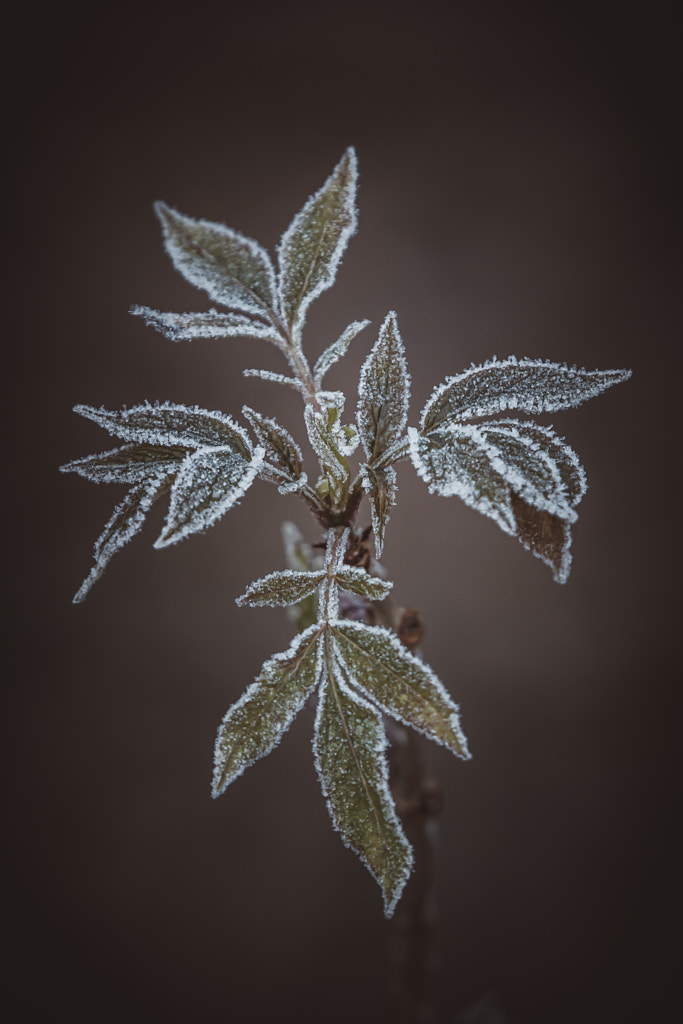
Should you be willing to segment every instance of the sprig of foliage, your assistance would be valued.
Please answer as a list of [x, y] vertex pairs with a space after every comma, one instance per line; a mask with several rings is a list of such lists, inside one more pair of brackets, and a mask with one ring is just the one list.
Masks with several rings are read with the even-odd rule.
[[[422, 411], [417, 428], [408, 426], [410, 379], [396, 312], [389, 312], [361, 369], [355, 423], [344, 421], [345, 394], [322, 389], [324, 377], [370, 321], [353, 321], [310, 367], [301, 342], [308, 306], [333, 283], [346, 246], [356, 227], [357, 157], [349, 148], [324, 185], [305, 204], [282, 236], [275, 265], [260, 244], [223, 225], [187, 217], [162, 203], [155, 204], [168, 253], [178, 272], [226, 310], [173, 314], [135, 305], [131, 311], [173, 341], [244, 336], [271, 341], [287, 359], [289, 375], [259, 369], [244, 372], [293, 386], [301, 393], [306, 434], [318, 462], [316, 486], [309, 483], [301, 450], [288, 431], [274, 419], [246, 406], [241, 411], [254, 436], [226, 414], [164, 402], [114, 411], [77, 405], [76, 411], [97, 423], [125, 444], [62, 466], [95, 482], [124, 483], [130, 488], [95, 543], [95, 564], [73, 600], [82, 602], [118, 549], [139, 531], [152, 504], [169, 492], [169, 512], [155, 547], [169, 546], [216, 523], [258, 477], [302, 498], [324, 531], [324, 555], [317, 556], [289, 524], [283, 529], [288, 566], [250, 584], [236, 602], [241, 606], [287, 606], [299, 630], [288, 650], [267, 660], [257, 678], [225, 715], [216, 740], [213, 792], [216, 797], [250, 765], [271, 751], [309, 698], [317, 701], [314, 742], [315, 763], [334, 826], [381, 884], [387, 917], [394, 912], [414, 859], [391, 796], [383, 716], [389, 716], [445, 746], [463, 760], [470, 757], [456, 705], [437, 676], [386, 627], [351, 620], [341, 612], [340, 591], [367, 605], [385, 605], [393, 587], [367, 549], [367, 533], [355, 527], [364, 496], [369, 502], [376, 557], [380, 556], [397, 490], [396, 464], [407, 457], [434, 494], [457, 497], [490, 518], [549, 566], [557, 582], [566, 582], [570, 567], [571, 526], [586, 488], [585, 474], [574, 451], [551, 428], [527, 419], [501, 418], [508, 409], [531, 415], [572, 408], [631, 376], [628, 370], [588, 371], [556, 363], [511, 357], [474, 366], [437, 387]], [[360, 446], [363, 455], [354, 471], [350, 461]]]

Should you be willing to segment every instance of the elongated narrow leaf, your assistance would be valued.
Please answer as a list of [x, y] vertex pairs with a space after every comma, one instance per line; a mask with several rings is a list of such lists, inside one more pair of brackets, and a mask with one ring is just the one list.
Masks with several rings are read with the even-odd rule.
[[116, 508], [94, 546], [95, 564], [73, 599], [73, 603], [80, 603], [85, 599], [95, 582], [100, 579], [111, 559], [118, 550], [139, 531], [152, 504], [167, 491], [174, 475], [163, 470], [144, 482], [136, 484]]
[[557, 363], [510, 357], [502, 361], [493, 360], [471, 368], [459, 375], [449, 378], [435, 390], [422, 412], [421, 429], [426, 432], [454, 420], [459, 421], [498, 414], [508, 409], [515, 409], [534, 414], [568, 409], [598, 395], [616, 383], [623, 382], [631, 376], [631, 370], [586, 371]]
[[170, 504], [165, 526], [154, 546], [160, 548], [176, 543], [190, 534], [202, 531], [214, 524], [227, 510], [238, 502], [251, 484], [262, 463], [264, 451], [259, 447], [247, 458], [232, 447], [213, 449], [206, 448], [194, 453], [183, 462], [172, 488]]
[[391, 466], [383, 469], [375, 468], [365, 465], [362, 469], [362, 481], [363, 487], [370, 501], [372, 526], [375, 538], [375, 545], [377, 556], [381, 555], [383, 548], [386, 528], [390, 518], [389, 510], [395, 504], [397, 491], [396, 481], [397, 475], [395, 469]]
[[356, 230], [356, 196], [357, 164], [354, 150], [350, 148], [320, 190], [311, 197], [294, 219], [282, 237], [278, 250], [279, 266], [279, 291], [283, 316], [287, 324], [296, 335], [301, 331], [310, 303], [333, 284], [340, 261], [349, 239]]
[[354, 426], [343, 424], [341, 418], [344, 407], [344, 395], [340, 392], [319, 392], [317, 398], [322, 407], [320, 412], [310, 404], [305, 405], [304, 418], [309, 440], [323, 467], [337, 480], [347, 477], [348, 467], [345, 461], [355, 450], [358, 444], [358, 434]]
[[371, 601], [381, 601], [387, 596], [393, 587], [393, 583], [381, 579], [368, 573], [365, 569], [345, 565], [336, 572], [336, 578], [340, 586], [346, 590], [365, 597]]
[[569, 548], [571, 542], [570, 523], [577, 519], [559, 470], [554, 478], [549, 466], [550, 458], [546, 452], [528, 447], [525, 452], [529, 460], [524, 474], [520, 473], [519, 458], [523, 445], [515, 451], [515, 459], [506, 462], [501, 447], [493, 444], [485, 434], [490, 424], [475, 425], [451, 423], [449, 427], [435, 431], [425, 436], [410, 428], [411, 458], [419, 474], [428, 484], [432, 492], [447, 496], [456, 495], [472, 508], [492, 518], [503, 531], [518, 538], [525, 546], [550, 566], [557, 582], [566, 582], [570, 565]]
[[253, 368], [242, 370], [243, 377], [256, 377], [268, 382], [278, 383], [290, 386], [299, 391], [303, 390], [301, 382], [296, 378], [287, 376], [273, 371]]
[[229, 446], [246, 458], [252, 453], [248, 436], [243, 429], [224, 413], [165, 402], [156, 404], [146, 403], [127, 409], [113, 411], [81, 405], [74, 406], [74, 411], [93, 421], [113, 435], [127, 441], [151, 445], [193, 447], [218, 446]]
[[320, 389], [324, 377], [331, 367], [343, 357], [347, 352], [351, 342], [370, 322], [369, 320], [353, 321], [345, 330], [338, 339], [325, 349], [314, 365], [313, 375], [316, 388]]
[[164, 446], [141, 444], [131, 444], [105, 452], [84, 457], [60, 467], [61, 472], [75, 472], [85, 478], [97, 483], [139, 483], [163, 471], [173, 472], [178, 470], [181, 463], [192, 449], [179, 446]]
[[315, 687], [319, 676], [318, 655], [320, 632], [319, 627], [313, 626], [297, 636], [288, 650], [275, 656], [264, 664], [257, 679], [228, 711], [219, 729], [215, 747], [213, 786], [213, 797], [217, 796], [250, 765], [267, 754], [276, 746]]
[[314, 746], [315, 763], [331, 817], [345, 844], [358, 854], [382, 889], [386, 916], [391, 917], [412, 868], [413, 854], [399, 822], [388, 785], [388, 771], [385, 753], [387, 744], [379, 713], [363, 698], [349, 690], [344, 681], [333, 646], [328, 640], [325, 675], [321, 687], [315, 727]]
[[383, 456], [405, 433], [410, 393], [410, 378], [408, 374], [404, 347], [398, 328], [396, 314], [390, 311], [380, 329], [378, 339], [361, 368], [357, 414], [357, 422], [361, 441], [370, 465], [380, 462]]
[[306, 475], [303, 471], [301, 451], [289, 432], [274, 419], [263, 416], [247, 406], [243, 406], [242, 412], [253, 428], [260, 443], [264, 449], [267, 462], [275, 471], [274, 476], [283, 492], [299, 489], [306, 481]]
[[210, 298], [224, 306], [250, 314], [271, 317], [275, 309], [275, 279], [273, 267], [268, 253], [255, 241], [221, 224], [187, 217], [159, 201], [154, 207], [163, 229], [166, 249], [175, 267], [187, 281], [206, 292]]
[[466, 740], [460, 726], [459, 710], [434, 672], [423, 662], [408, 652], [395, 635], [386, 629], [354, 622], [339, 621], [334, 628], [335, 637], [347, 677], [355, 687], [378, 704], [385, 712], [447, 747], [458, 756], [465, 759], [470, 757]]
[[181, 313], [163, 312], [142, 306], [133, 306], [130, 311], [132, 315], [142, 317], [148, 325], [154, 328], [172, 341], [187, 341], [198, 338], [254, 337], [272, 342], [276, 344], [280, 344], [275, 328], [255, 319], [236, 313], [221, 313], [217, 311]]
[[236, 603], [241, 606], [284, 606], [295, 604], [314, 593], [326, 574], [325, 570], [313, 571], [300, 571], [286, 570], [272, 573], [250, 584], [242, 595], [236, 599]]

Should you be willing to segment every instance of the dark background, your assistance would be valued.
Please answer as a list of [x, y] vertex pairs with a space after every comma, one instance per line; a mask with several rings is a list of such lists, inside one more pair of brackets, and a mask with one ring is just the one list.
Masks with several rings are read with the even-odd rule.
[[331, 829], [311, 763], [311, 712], [303, 712], [279, 748], [214, 803], [208, 796], [216, 724], [269, 654], [287, 647], [292, 629], [281, 611], [238, 610], [233, 600], [251, 579], [283, 565], [278, 524], [291, 517], [316, 540], [304, 508], [261, 483], [214, 530], [159, 553], [152, 548], [163, 510], [115, 560], [84, 606], [69, 603], [90, 562], [91, 546], [121, 492], [57, 473], [58, 464], [108, 445], [105, 434], [70, 411], [76, 401], [115, 408], [163, 398], [238, 414], [243, 402], [278, 416], [301, 438], [298, 398], [275, 385], [241, 378], [247, 365], [283, 369], [276, 352], [258, 341], [171, 343], [126, 314], [134, 302], [180, 311], [209, 305], [170, 268], [150, 205], [161, 198], [188, 214], [226, 222], [273, 249], [289, 221], [351, 143], [357, 147], [361, 174], [359, 235], [351, 241], [337, 284], [310, 311], [307, 339], [314, 356], [353, 318], [373, 319], [329, 384], [350, 389], [386, 310], [397, 309], [413, 377], [412, 423], [435, 384], [471, 363], [512, 353], [604, 368], [630, 366], [633, 380], [552, 421], [582, 456], [591, 487], [579, 512], [570, 582], [559, 588], [541, 563], [456, 499], [433, 498], [406, 464], [384, 557], [400, 602], [420, 607], [428, 627], [422, 652], [458, 700], [474, 759], [466, 765], [433, 748], [430, 763], [446, 791], [437, 852], [438, 908], [433, 994], [440, 1021], [449, 1022], [488, 993], [513, 1024], [669, 1020], [679, 1001], [678, 859], [675, 854], [680, 708], [675, 670], [680, 408], [680, 78], [673, 5], [648, 4], [641, 18], [624, 6], [422, 2], [418, 4], [188, 4], [183, 10], [117, 2], [26, 17], [7, 34], [6, 187], [5, 495], [9, 657], [3, 771], [9, 973], [2, 1000], [15, 1021], [67, 1015], [73, 1021], [384, 1021], [388, 930], [376, 885]]

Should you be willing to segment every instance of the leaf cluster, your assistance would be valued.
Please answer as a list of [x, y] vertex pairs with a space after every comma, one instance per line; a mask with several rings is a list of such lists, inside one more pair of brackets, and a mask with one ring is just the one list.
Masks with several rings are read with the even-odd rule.
[[307, 699], [317, 700], [314, 746], [315, 763], [334, 826], [382, 886], [386, 914], [392, 913], [409, 873], [413, 857], [390, 795], [383, 716], [390, 716], [450, 748], [460, 758], [470, 757], [456, 706], [435, 674], [387, 628], [348, 620], [340, 611], [340, 590], [369, 605], [386, 602], [392, 586], [370, 554], [358, 561], [366, 537], [355, 529], [364, 498], [368, 503], [376, 558], [382, 553], [392, 508], [397, 499], [397, 463], [408, 458], [434, 494], [457, 497], [489, 518], [549, 566], [557, 582], [566, 582], [570, 566], [571, 527], [587, 484], [577, 455], [553, 429], [526, 417], [575, 407], [631, 375], [628, 370], [592, 371], [529, 358], [494, 359], [449, 378], [435, 389], [414, 427], [409, 426], [410, 376], [396, 312], [388, 312], [361, 369], [353, 423], [345, 420], [346, 395], [323, 386], [327, 375], [370, 321], [355, 319], [310, 367], [302, 343], [309, 305], [334, 283], [346, 247], [356, 228], [357, 161], [349, 148], [321, 188], [309, 198], [283, 234], [274, 261], [259, 243], [221, 224], [189, 217], [160, 202], [155, 207], [173, 267], [222, 309], [177, 314], [135, 305], [131, 311], [174, 342], [244, 336], [272, 343], [285, 358], [287, 373], [251, 368], [244, 373], [296, 388], [303, 401], [303, 424], [318, 467], [310, 477], [301, 449], [287, 429], [271, 417], [244, 405], [245, 427], [224, 413], [164, 402], [113, 411], [77, 405], [76, 411], [100, 425], [122, 445], [62, 466], [93, 481], [129, 487], [95, 544], [95, 564], [73, 600], [82, 602], [117, 550], [139, 531], [151, 506], [168, 493], [168, 512], [155, 547], [165, 547], [216, 524], [258, 478], [302, 499], [324, 532], [325, 555], [318, 558], [290, 528], [285, 536], [289, 567], [252, 582], [238, 600], [240, 606], [282, 606], [290, 609], [299, 631], [288, 650], [267, 660], [257, 678], [225, 715], [215, 746], [214, 795], [275, 746]]

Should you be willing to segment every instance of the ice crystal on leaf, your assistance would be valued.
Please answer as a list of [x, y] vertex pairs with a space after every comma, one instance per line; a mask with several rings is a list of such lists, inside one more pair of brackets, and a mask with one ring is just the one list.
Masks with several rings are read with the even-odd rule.
[[314, 753], [316, 767], [332, 821], [345, 843], [358, 854], [382, 888], [386, 917], [392, 915], [412, 868], [413, 852], [401, 826], [390, 791], [386, 755], [387, 742], [379, 711], [359, 695], [351, 692], [344, 679], [343, 669], [331, 638], [325, 637], [324, 667], [315, 726]]
[[501, 361], [491, 360], [448, 379], [436, 389], [422, 412], [420, 429], [425, 433], [452, 419], [463, 420], [493, 415], [515, 408], [531, 414], [557, 411], [575, 407], [587, 400], [597, 396], [608, 388], [627, 379], [632, 373], [628, 370], [588, 371], [542, 360], [520, 359], [513, 356]]
[[282, 237], [278, 251], [279, 267], [278, 287], [282, 314], [294, 337], [298, 341], [310, 303], [334, 283], [340, 261], [349, 239], [356, 230], [356, 204], [357, 163], [354, 150], [349, 148], [322, 188], [310, 198], [294, 219]]
[[227, 713], [219, 729], [215, 747], [213, 795], [217, 796], [250, 765], [270, 752], [280, 739], [315, 688], [320, 668], [320, 660], [317, 655], [320, 639], [320, 629], [313, 626], [296, 637], [288, 651], [275, 656], [265, 663], [259, 676]]
[[258, 243], [221, 224], [187, 217], [159, 201], [154, 207], [162, 226], [167, 251], [175, 267], [189, 283], [206, 292], [211, 299], [228, 308], [269, 319], [276, 308], [276, 290], [274, 269], [269, 255]]
[[360, 376], [357, 420], [360, 438], [368, 461], [362, 468], [362, 484], [370, 500], [373, 527], [378, 555], [382, 551], [386, 526], [389, 518], [389, 509], [396, 501], [396, 473], [388, 464], [397, 444], [404, 440], [410, 392], [410, 382], [403, 343], [398, 328], [396, 313], [390, 311], [381, 327], [378, 338], [362, 367]]
[[325, 349], [314, 365], [313, 376], [316, 388], [320, 390], [323, 378], [333, 365], [341, 359], [347, 352], [351, 342], [370, 322], [369, 320], [353, 321], [338, 339]]
[[254, 337], [280, 344], [275, 329], [267, 324], [238, 313], [221, 313], [217, 311], [182, 313], [163, 312], [142, 306], [135, 306], [130, 309], [131, 314], [143, 318], [146, 324], [153, 327], [171, 341], [183, 341], [202, 338]]
[[[563, 583], [569, 574], [571, 531], [587, 483], [577, 455], [553, 429], [527, 419], [502, 417], [508, 409], [531, 416], [575, 407], [631, 375], [627, 370], [590, 371], [535, 359], [495, 359], [451, 377], [435, 389], [421, 413], [418, 428], [408, 426], [410, 379], [396, 312], [388, 313], [361, 368], [354, 424], [344, 422], [345, 394], [322, 389], [324, 378], [370, 321], [356, 319], [324, 349], [311, 369], [301, 342], [309, 304], [331, 286], [356, 223], [357, 166], [354, 150], [349, 148], [321, 188], [308, 200], [281, 237], [275, 265], [261, 244], [219, 223], [192, 219], [159, 202], [155, 207], [174, 268], [224, 309], [175, 314], [135, 305], [130, 312], [173, 341], [241, 336], [272, 342], [286, 359], [289, 375], [265, 369], [246, 369], [244, 375], [294, 387], [303, 401], [303, 423], [317, 463], [316, 485], [309, 484], [301, 448], [279, 421], [245, 405], [241, 412], [253, 434], [225, 413], [165, 402], [112, 411], [80, 404], [75, 410], [116, 436], [118, 447], [70, 462], [61, 468], [97, 483], [125, 484], [128, 489], [95, 544], [95, 564], [73, 600], [82, 601], [116, 552], [139, 531], [152, 504], [169, 493], [168, 515], [155, 547], [165, 547], [211, 526], [239, 501], [256, 477], [303, 501], [325, 533], [309, 545], [292, 522], [282, 526], [287, 569], [274, 571], [249, 584], [236, 602], [247, 607], [284, 606], [298, 631], [287, 650], [266, 660], [258, 676], [224, 716], [216, 739], [213, 793], [216, 797], [250, 765], [273, 749], [309, 698], [317, 700], [313, 747], [318, 775], [333, 824], [381, 886], [387, 917], [392, 914], [410, 873], [414, 854], [401, 826], [390, 785], [383, 715], [413, 729], [465, 760], [470, 756], [456, 704], [436, 674], [413, 652], [418, 639], [380, 625], [399, 622], [390, 583], [372, 552], [379, 558], [397, 491], [396, 464], [407, 456], [434, 494], [459, 497], [517, 539], [550, 567], [556, 580]], [[372, 524], [363, 529], [357, 523], [366, 497]], [[362, 446], [355, 472], [350, 460]]]

